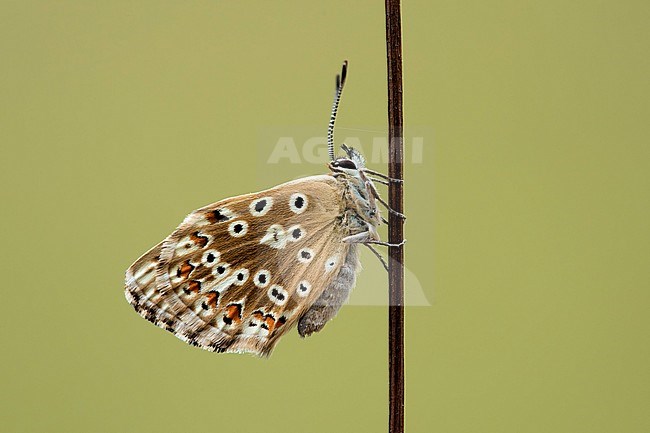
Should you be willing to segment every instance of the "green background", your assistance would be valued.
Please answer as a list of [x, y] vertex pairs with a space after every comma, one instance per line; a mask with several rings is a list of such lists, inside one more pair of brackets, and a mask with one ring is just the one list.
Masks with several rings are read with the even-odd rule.
[[[335, 75], [343, 58], [350, 59], [350, 73], [339, 119], [339, 139], [354, 128], [386, 130], [385, 56], [383, 2], [63, 1], [4, 1], [0, 5], [0, 123], [2, 150], [2, 298], [1, 425], [7, 432], [385, 431], [387, 423], [387, 316], [385, 306], [348, 305], [322, 333], [303, 341], [292, 331], [269, 359], [208, 353], [189, 346], [138, 317], [123, 298], [123, 272], [138, 256], [169, 233], [190, 210], [222, 198], [264, 188], [301, 175], [325, 172], [324, 164], [263, 164], [276, 130], [322, 133], [326, 126]], [[406, 290], [423, 293], [431, 306], [410, 306], [406, 312], [406, 425], [409, 432], [640, 432], [650, 430], [649, 265], [650, 252], [649, 3], [645, 1], [407, 1], [403, 8], [406, 135], [425, 130], [423, 161], [406, 165], [407, 267], [411, 275]], [[372, 256], [364, 252], [358, 291], [386, 294], [385, 274]]]

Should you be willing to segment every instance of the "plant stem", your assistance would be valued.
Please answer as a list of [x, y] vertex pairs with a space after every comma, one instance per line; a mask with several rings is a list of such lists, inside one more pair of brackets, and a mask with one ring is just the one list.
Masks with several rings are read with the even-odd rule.
[[[403, 245], [389, 248], [389, 433], [404, 433], [404, 284]], [[403, 179], [403, 144], [402, 71], [401, 24], [400, 0], [385, 0], [388, 90], [389, 156], [388, 174], [391, 178]], [[403, 240], [403, 219], [390, 212], [389, 217], [389, 242], [393, 244], [401, 244]], [[392, 182], [389, 186], [389, 206], [399, 213], [403, 213], [403, 183]]]

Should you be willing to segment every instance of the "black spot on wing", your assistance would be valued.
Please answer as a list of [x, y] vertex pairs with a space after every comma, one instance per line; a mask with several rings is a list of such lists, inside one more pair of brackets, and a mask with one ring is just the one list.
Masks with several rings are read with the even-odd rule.
[[261, 200], [259, 200], [255, 205], [255, 211], [259, 212], [263, 211], [267, 204], [266, 198]]
[[231, 217], [225, 214], [224, 214], [222, 209], [215, 209], [217, 210], [209, 211], [206, 215], [206, 219], [211, 223], [218, 223], [228, 221]]

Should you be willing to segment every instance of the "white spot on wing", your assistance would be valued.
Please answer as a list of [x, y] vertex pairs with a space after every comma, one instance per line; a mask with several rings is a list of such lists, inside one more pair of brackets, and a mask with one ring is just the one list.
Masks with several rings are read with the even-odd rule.
[[238, 220], [229, 224], [229, 228], [228, 229], [231, 236], [236, 237], [241, 237], [245, 235], [247, 233], [248, 229], [248, 225], [246, 221], [242, 220]]
[[299, 297], [307, 297], [311, 290], [311, 285], [308, 281], [304, 280], [298, 284], [298, 287], [296, 292]]
[[[267, 287], [270, 281], [271, 276], [269, 271], [264, 269], [257, 272], [254, 277], [254, 284], [258, 287], [263, 288]], [[263, 275], [263, 281], [260, 281], [260, 279]]]
[[288, 241], [292, 242], [296, 242], [302, 239], [306, 236], [306, 233], [303, 228], [299, 225], [294, 225], [289, 228], [287, 232], [288, 236], [287, 237]]
[[234, 283], [235, 285], [237, 280], [236, 275], [232, 275], [222, 280], [215, 286], [210, 289], [216, 291], [222, 294], [229, 288], [230, 288]]
[[249, 206], [250, 213], [254, 216], [262, 216], [266, 214], [272, 208], [273, 202], [273, 197], [264, 197], [253, 201]]
[[312, 249], [308, 248], [303, 248], [298, 252], [297, 257], [298, 261], [302, 263], [308, 263], [313, 259], [314, 255], [314, 253]]
[[234, 284], [240, 286], [244, 284], [247, 280], [249, 277], [249, 270], [245, 268], [242, 268], [235, 271], [234, 270], [234, 275], [235, 279]]
[[205, 266], [208, 267], [212, 267], [218, 263], [220, 259], [220, 253], [216, 250], [213, 249], [205, 251], [201, 259], [201, 263]]
[[308, 201], [306, 195], [301, 193], [295, 193], [290, 196], [289, 202], [290, 210], [297, 214], [301, 214], [306, 210], [308, 205]]
[[270, 300], [274, 302], [277, 305], [285, 305], [288, 300], [288, 294], [286, 290], [282, 287], [274, 284], [268, 289], [267, 294]]
[[279, 249], [283, 249], [286, 245], [287, 241], [287, 234], [282, 226], [278, 224], [273, 224], [268, 228], [266, 233], [262, 239], [260, 240], [260, 244], [265, 244], [273, 248]]
[[215, 281], [218, 281], [226, 277], [230, 272], [230, 264], [223, 262], [221, 262], [214, 266], [212, 272], [215, 278]]
[[[245, 324], [243, 330], [242, 328], [242, 333], [246, 335], [256, 335], [260, 333], [262, 321], [258, 318], [254, 316], [251, 316], [249, 321]], [[261, 312], [263, 315], [264, 313], [262, 310]]]
[[333, 256], [329, 258], [328, 258], [325, 263], [325, 271], [327, 272], [331, 272], [336, 266], [338, 262], [338, 256]]

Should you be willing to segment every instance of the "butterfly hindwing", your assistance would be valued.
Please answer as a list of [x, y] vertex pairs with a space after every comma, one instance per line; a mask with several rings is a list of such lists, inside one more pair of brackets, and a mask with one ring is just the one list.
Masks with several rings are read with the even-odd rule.
[[229, 198], [192, 212], [171, 235], [135, 262], [127, 272], [126, 287], [127, 299], [142, 316], [173, 333], [183, 340], [208, 350], [234, 352], [249, 352], [268, 356], [281, 336], [285, 333], [313, 306], [328, 287], [335, 287], [335, 280], [348, 255], [349, 245], [341, 241], [346, 235], [339, 221], [343, 212], [341, 185], [330, 175], [308, 177], [286, 183], [265, 191]]

